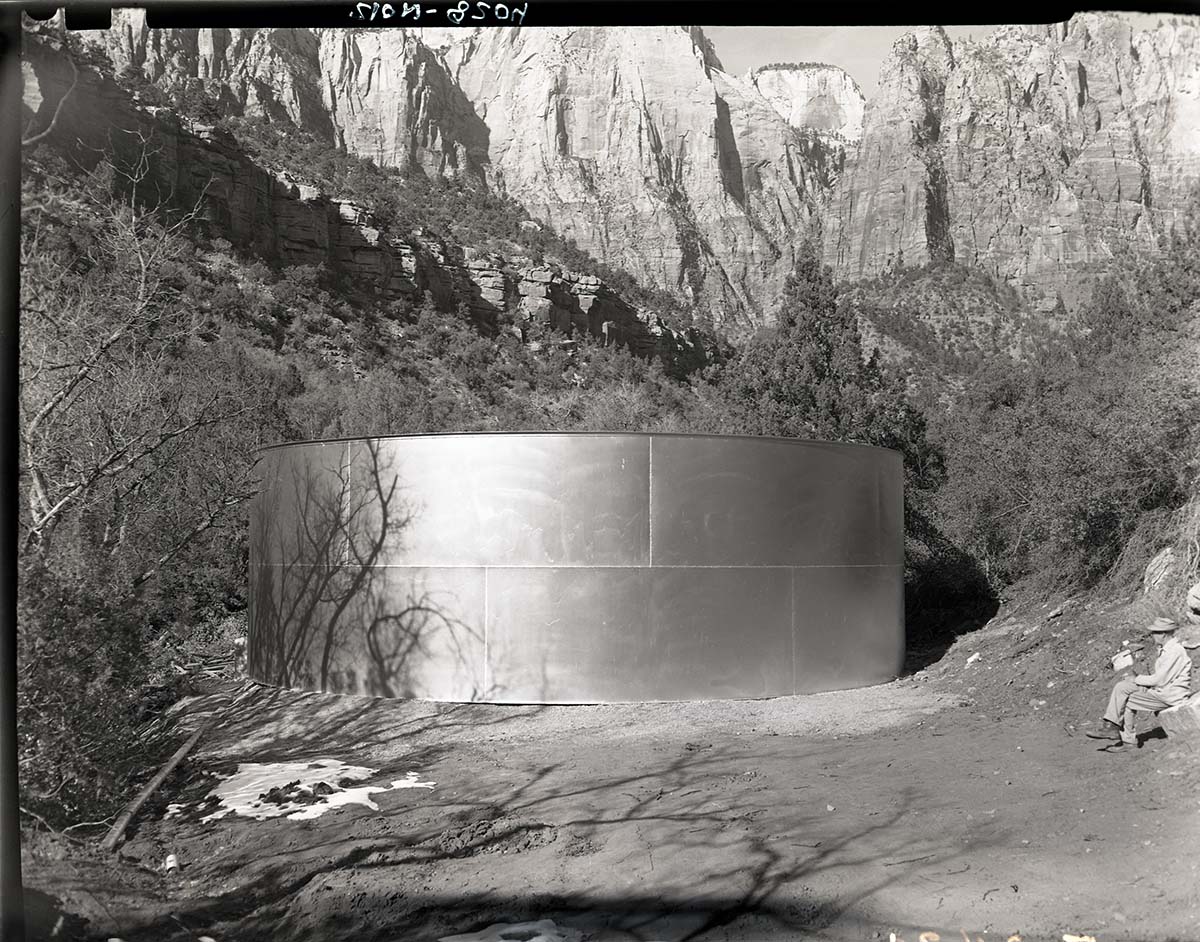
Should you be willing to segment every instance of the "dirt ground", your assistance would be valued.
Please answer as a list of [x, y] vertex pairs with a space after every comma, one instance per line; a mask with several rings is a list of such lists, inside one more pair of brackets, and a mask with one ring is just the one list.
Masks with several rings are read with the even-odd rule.
[[[1082, 719], [1053, 709], [982, 710], [974, 695], [963, 641], [917, 675], [864, 690], [759, 701], [556, 707], [448, 705], [294, 693], [234, 681], [180, 705], [187, 727], [211, 723], [196, 752], [140, 814], [118, 862], [58, 838], [27, 841], [24, 877], [44, 938], [64, 911], [57, 938], [148, 940], [425, 940], [559, 942], [706, 939], [918, 940], [1045, 939], [1088, 934], [1099, 940], [1200, 940], [1200, 754], [1149, 730], [1141, 748], [1107, 752], [1083, 734]], [[370, 781], [385, 784], [413, 772], [434, 786], [376, 793], [379, 811], [353, 804], [311, 820], [225, 818], [202, 823], [199, 809], [164, 819], [168, 801], [195, 808], [211, 786], [240, 763], [331, 758], [380, 770]], [[178, 872], [160, 869], [171, 852], [181, 861]]]

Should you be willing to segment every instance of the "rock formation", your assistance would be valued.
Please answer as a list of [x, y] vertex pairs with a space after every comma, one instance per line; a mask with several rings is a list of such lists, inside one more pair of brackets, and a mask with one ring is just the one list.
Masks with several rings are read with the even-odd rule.
[[302, 29], [244, 29], [148, 30], [143, 10], [120, 10], [113, 18], [113, 27], [105, 31], [82, 31], [81, 36], [106, 52], [117, 72], [133, 69], [161, 88], [174, 88], [198, 79], [219, 92], [222, 106], [233, 113], [258, 113], [277, 118], [285, 116], [327, 136], [333, 131], [322, 98], [323, 77], [319, 68], [318, 39], [311, 31]]
[[724, 320], [771, 306], [792, 263], [793, 242], [813, 221], [818, 196], [828, 185], [822, 144], [798, 136], [750, 85], [724, 73], [704, 36], [696, 29], [588, 29], [478, 30], [442, 47], [448, 68], [488, 129], [489, 182], [593, 255], [709, 308]]
[[[94, 158], [104, 148], [140, 147], [137, 134], [110, 134], [114, 129], [139, 131], [153, 142], [151, 166], [159, 193], [171, 193], [179, 206], [200, 205], [202, 217], [215, 233], [241, 248], [278, 265], [323, 266], [364, 297], [420, 301], [427, 293], [441, 309], [451, 311], [463, 304], [480, 320], [494, 322], [502, 312], [538, 319], [564, 329], [574, 327], [625, 345], [643, 355], [687, 346], [687, 341], [667, 328], [652, 314], [634, 307], [596, 277], [510, 255], [506, 257], [413, 232], [395, 233], [382, 230], [363, 207], [325, 195], [313, 187], [256, 165], [229, 136], [213, 128], [182, 122], [170, 110], [133, 108], [127, 94], [107, 76], [81, 68], [80, 83], [66, 103], [54, 134], [60, 142], [82, 141], [86, 146], [77, 156]], [[66, 60], [40, 42], [27, 39], [25, 47], [25, 102], [38, 127], [43, 126], [72, 79]]]
[[139, 12], [116, 11], [113, 30], [91, 36], [117, 64], [165, 84], [204, 81], [233, 111], [281, 116], [381, 164], [470, 177], [522, 202], [531, 213], [603, 261], [709, 309], [717, 322], [750, 324], [769, 320], [800, 240], [821, 232], [826, 259], [844, 280], [871, 276], [890, 267], [950, 259], [982, 268], [1051, 306], [1057, 294], [1076, 297], [1107, 259], [1124, 247], [1156, 252], [1200, 174], [1200, 41], [1195, 17], [1137, 33], [1117, 14], [1080, 14], [1064, 25], [1003, 28], [980, 42], [953, 44], [939, 27], [919, 29], [899, 40], [881, 72], [879, 88], [867, 105], [840, 69], [815, 65], [765, 67], [739, 79], [724, 72], [710, 42], [694, 27], [615, 28], [148, 31]]
[[750, 71], [749, 80], [791, 126], [816, 131], [836, 141], [855, 144], [861, 139], [866, 101], [858, 85], [850, 75], [838, 67], [816, 63], [786, 63], [762, 67]]
[[382, 166], [422, 169], [430, 174], [463, 175], [483, 181], [489, 158], [489, 129], [447, 71], [442, 58], [407, 30], [320, 30], [319, 35], [319, 69], [324, 78], [323, 102], [335, 131], [337, 143], [351, 153], [372, 159]]
[[[382, 165], [475, 177], [523, 203], [531, 213], [605, 262], [708, 308], [719, 321], [749, 321], [773, 305], [792, 264], [794, 244], [812, 227], [842, 149], [797, 132], [749, 82], [724, 74], [709, 41], [696, 28], [483, 30], [275, 30], [248, 37], [235, 30], [149, 31], [140, 12], [116, 11], [113, 30], [90, 35], [119, 68], [133, 67], [163, 84], [201, 78], [218, 90], [232, 113], [286, 114], [292, 121]], [[280, 78], [281, 62], [292, 70], [289, 79]]]
[[1200, 178], [1200, 33], [1194, 20], [1135, 33], [1126, 22], [1112, 15], [1085, 14], [1050, 27], [1004, 27], [982, 43], [953, 46], [940, 28], [919, 30], [897, 42], [882, 70], [879, 89], [867, 107], [861, 144], [850, 156], [831, 203], [825, 245], [826, 259], [846, 278], [869, 276], [894, 265], [949, 259], [985, 268], [1051, 307], [1057, 292], [1069, 293], [1123, 246], [1154, 252], [1186, 202], [1189, 188]]

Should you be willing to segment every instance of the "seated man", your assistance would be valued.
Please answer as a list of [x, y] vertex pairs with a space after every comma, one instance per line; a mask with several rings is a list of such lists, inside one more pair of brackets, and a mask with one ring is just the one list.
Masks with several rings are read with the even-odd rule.
[[1183, 646], [1175, 636], [1177, 625], [1172, 619], [1158, 618], [1147, 629], [1159, 645], [1157, 658], [1153, 672], [1121, 680], [1114, 686], [1104, 718], [1107, 728], [1099, 732], [1086, 734], [1093, 738], [1111, 740], [1116, 743], [1137, 745], [1138, 741], [1134, 728], [1134, 711], [1147, 711], [1156, 712], [1185, 701], [1189, 697], [1192, 663]]

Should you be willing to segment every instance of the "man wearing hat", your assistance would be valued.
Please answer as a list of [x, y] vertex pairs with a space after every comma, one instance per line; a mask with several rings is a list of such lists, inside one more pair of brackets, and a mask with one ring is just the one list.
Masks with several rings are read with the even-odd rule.
[[1119, 681], [1114, 687], [1104, 717], [1106, 728], [1089, 736], [1135, 746], [1138, 742], [1134, 727], [1134, 712], [1139, 711], [1157, 712], [1182, 702], [1189, 698], [1192, 663], [1182, 644], [1175, 636], [1177, 625], [1172, 619], [1158, 617], [1147, 629], [1158, 644], [1158, 656], [1152, 673], [1139, 675]]

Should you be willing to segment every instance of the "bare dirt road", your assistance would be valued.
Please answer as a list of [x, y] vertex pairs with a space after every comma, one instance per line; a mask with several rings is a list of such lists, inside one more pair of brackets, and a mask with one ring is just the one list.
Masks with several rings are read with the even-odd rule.
[[[24, 873], [36, 906], [69, 911], [58, 936], [159, 940], [429, 940], [539, 940], [830, 939], [963, 939], [1061, 939], [1066, 932], [1106, 940], [1200, 940], [1200, 757], [1160, 737], [1112, 755], [1049, 715], [998, 720], [913, 678], [863, 690], [762, 701], [559, 707], [458, 706], [293, 693], [245, 684], [183, 703], [188, 727], [216, 719], [197, 751], [140, 815], [119, 864], [50, 841], [27, 849]], [[415, 778], [433, 787], [388, 789], [371, 795], [379, 810], [353, 803], [310, 819], [225, 817], [201, 821], [215, 807], [204, 796], [241, 763], [310, 762], [327, 758], [376, 770], [367, 784]], [[171, 852], [181, 861], [177, 872], [157, 869]], [[168, 801], [183, 805], [182, 813], [164, 818]]]

